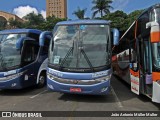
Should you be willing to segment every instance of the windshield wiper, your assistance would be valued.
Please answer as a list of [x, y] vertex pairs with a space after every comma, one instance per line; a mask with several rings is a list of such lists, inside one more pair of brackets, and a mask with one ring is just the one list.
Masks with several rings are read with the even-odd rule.
[[84, 57], [86, 60], [92, 71], [94, 72], [94, 68], [90, 61], [88, 57], [83, 49], [81, 49], [81, 53], [85, 56]]
[[73, 40], [73, 45], [72, 46], [68, 51], [66, 55], [61, 63], [59, 67], [59, 70], [61, 70], [64, 64], [71, 53], [73, 51], [74, 47], [74, 42]]

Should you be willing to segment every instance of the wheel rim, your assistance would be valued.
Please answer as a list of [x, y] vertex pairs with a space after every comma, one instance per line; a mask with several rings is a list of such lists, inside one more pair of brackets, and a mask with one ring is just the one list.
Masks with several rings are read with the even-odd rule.
[[39, 80], [39, 84], [43, 85], [45, 82], [45, 77], [44, 76], [40, 76]]

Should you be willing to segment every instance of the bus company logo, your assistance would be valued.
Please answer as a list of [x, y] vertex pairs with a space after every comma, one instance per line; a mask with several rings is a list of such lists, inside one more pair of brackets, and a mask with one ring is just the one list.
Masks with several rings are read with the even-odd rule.
[[61, 77], [64, 75], [60, 72], [55, 71], [49, 68], [49, 73], [50, 73], [56, 76]]
[[104, 71], [100, 72], [94, 73], [92, 75], [92, 78], [100, 77], [103, 76], [108, 75], [109, 71]]
[[2, 117], [12, 117], [11, 114], [11, 112], [2, 112]]
[[72, 80], [73, 85], [74, 84], [78, 84], [78, 80]]

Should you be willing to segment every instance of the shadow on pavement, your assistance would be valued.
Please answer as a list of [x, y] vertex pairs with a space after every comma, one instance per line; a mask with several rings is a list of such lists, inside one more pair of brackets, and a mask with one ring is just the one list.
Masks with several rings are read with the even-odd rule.
[[[138, 95], [134, 94], [131, 90], [130, 85], [126, 83], [126, 82], [122, 80], [118, 77], [117, 76], [113, 76], [114, 79], [112, 81], [112, 83], [111, 83], [114, 89], [117, 94], [117, 95], [121, 102], [126, 101], [130, 99], [139, 99], [137, 100], [145, 104], [146, 103], [151, 104], [149, 105], [154, 106], [160, 110], [160, 104], [152, 102], [152, 100], [148, 97], [142, 94]], [[130, 101], [133, 102], [134, 102], [134, 100]], [[118, 84], [120, 85], [115, 85]]]
[[[70, 101], [84, 102], [99, 103], [112, 103], [117, 102], [117, 100], [116, 96], [120, 97], [119, 96], [119, 94], [124, 98], [120, 100], [125, 100], [132, 99], [132, 98], [137, 96], [131, 93], [130, 92], [129, 88], [128, 88], [127, 84], [122, 85], [124, 84], [120, 82], [113, 76], [111, 82], [112, 88], [109, 94], [105, 96], [95, 95], [87, 95], [71, 94], [66, 94], [66, 93], [61, 95], [59, 98], [59, 100]], [[116, 95], [114, 93], [115, 91]], [[117, 92], [118, 90], [118, 94]], [[124, 93], [125, 92], [127, 93]]]
[[[131, 107], [136, 107], [135, 105], [137, 104], [139, 106], [140, 105], [144, 105], [146, 104], [152, 107], [151, 110], [156, 107], [156, 108], [160, 109], [160, 104], [154, 103], [151, 100], [151, 99], [144, 95], [139, 95], [139, 96], [131, 92], [130, 87], [127, 83], [121, 80], [117, 77], [113, 76], [111, 81], [111, 85], [113, 89], [111, 91], [108, 95], [104, 96], [92, 95], [86, 95], [70, 94], [63, 94], [57, 99], [64, 101], [74, 101], [79, 102], [96, 103], [114, 103], [118, 101], [125, 105]], [[117, 99], [118, 97], [118, 100]]]
[[59, 97], [59, 100], [68, 101], [84, 102], [93, 103], [109, 103], [116, 102], [116, 101], [111, 94], [110, 94], [106, 96], [91, 95], [84, 95], [72, 94], [68, 94], [64, 93], [66, 94], [61, 94], [63, 95]]

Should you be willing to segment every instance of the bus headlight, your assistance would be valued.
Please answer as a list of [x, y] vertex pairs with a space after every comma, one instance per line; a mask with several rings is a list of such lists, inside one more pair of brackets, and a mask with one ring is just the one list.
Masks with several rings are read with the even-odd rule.
[[100, 78], [94, 80], [101, 82], [109, 81], [111, 78], [111, 74], [110, 75]]
[[55, 79], [54, 78], [54, 76], [48, 73], [47, 75], [47, 79], [48, 78], [51, 80]]

